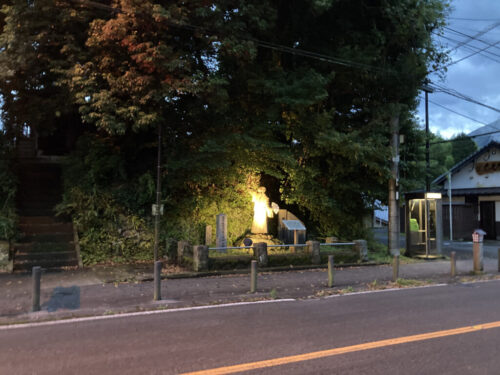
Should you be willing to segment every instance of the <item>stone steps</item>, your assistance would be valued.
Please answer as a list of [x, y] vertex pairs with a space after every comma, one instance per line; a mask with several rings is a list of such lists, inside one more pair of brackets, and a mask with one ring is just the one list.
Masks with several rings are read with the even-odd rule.
[[78, 259], [75, 248], [73, 226], [71, 222], [62, 218], [54, 217], [53, 207], [62, 200], [61, 167], [56, 163], [46, 163], [33, 160], [19, 164], [18, 170], [19, 186], [19, 192], [16, 198], [19, 216], [19, 229], [20, 235], [17, 243], [13, 244], [14, 254], [14, 270], [23, 271], [29, 271], [34, 266], [39, 266], [43, 268], [53, 269], [78, 266]]

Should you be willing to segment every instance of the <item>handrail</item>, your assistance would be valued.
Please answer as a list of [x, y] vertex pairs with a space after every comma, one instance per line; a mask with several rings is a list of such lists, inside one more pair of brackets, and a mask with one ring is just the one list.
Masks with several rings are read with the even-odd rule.
[[[268, 244], [267, 246], [268, 248], [273, 247], [277, 248], [284, 247], [304, 247], [309, 246], [306, 244]], [[218, 250], [239, 249], [252, 249], [256, 246], [242, 246], [238, 247], [214, 247], [208, 249], [210, 250]], [[351, 242], [347, 242], [349, 243], [320, 243], [320, 246], [338, 246], [355, 245], [355, 243]]]

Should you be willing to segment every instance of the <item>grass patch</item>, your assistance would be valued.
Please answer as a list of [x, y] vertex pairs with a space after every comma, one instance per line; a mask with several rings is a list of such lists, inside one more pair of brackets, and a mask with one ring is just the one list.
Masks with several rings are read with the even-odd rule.
[[[379, 263], [391, 263], [393, 260], [393, 256], [389, 255], [387, 246], [377, 242], [373, 242], [369, 244], [368, 255], [368, 260]], [[403, 264], [419, 263], [424, 260], [408, 257], [404, 255], [406, 250], [407, 249], [401, 248], [400, 251], [400, 263]]]
[[398, 278], [394, 284], [397, 286], [401, 288], [408, 287], [414, 287], [427, 285], [431, 283], [429, 280], [424, 280], [408, 279]]
[[346, 294], [355, 292], [355, 289], [351, 286], [349, 286], [345, 288], [340, 290], [339, 293], [342, 294]]

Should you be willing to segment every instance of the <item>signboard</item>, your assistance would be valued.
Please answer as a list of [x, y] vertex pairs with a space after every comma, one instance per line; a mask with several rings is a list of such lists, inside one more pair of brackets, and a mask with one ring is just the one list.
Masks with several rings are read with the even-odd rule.
[[498, 171], [500, 171], [500, 162], [498, 161], [491, 161], [487, 162], [476, 162], [475, 165], [476, 172], [480, 175], [497, 172]]
[[306, 227], [298, 220], [282, 220], [283, 224], [285, 225], [286, 229], [295, 231], [296, 230], [306, 230]]
[[162, 203], [160, 206], [160, 210], [158, 210], [158, 205], [154, 204], [152, 206], [152, 215], [154, 216], [158, 216], [156, 215], [162, 216], [164, 212], [164, 206]]

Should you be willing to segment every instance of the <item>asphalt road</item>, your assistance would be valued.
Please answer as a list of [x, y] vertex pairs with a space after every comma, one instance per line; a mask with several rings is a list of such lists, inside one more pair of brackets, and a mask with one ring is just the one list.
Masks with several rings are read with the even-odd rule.
[[[37, 326], [0, 328], [0, 374], [178, 374], [248, 363], [256, 369], [242, 373], [264, 374], [497, 374], [500, 367], [500, 328], [480, 329], [476, 325], [500, 321], [500, 280], [471, 284], [460, 284], [414, 289], [406, 289], [319, 299], [207, 308], [196, 310], [168, 311], [147, 315], [100, 318], [88, 321], [66, 322]], [[439, 333], [418, 341], [406, 343], [395, 342], [379, 344], [376, 349], [356, 348], [344, 354], [333, 355], [332, 349], [452, 329], [463, 327], [474, 332], [453, 331], [453, 335]], [[316, 359], [301, 357], [291, 361], [290, 356], [315, 353]], [[271, 366], [263, 367], [255, 362], [277, 358]]]

